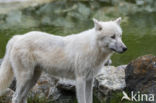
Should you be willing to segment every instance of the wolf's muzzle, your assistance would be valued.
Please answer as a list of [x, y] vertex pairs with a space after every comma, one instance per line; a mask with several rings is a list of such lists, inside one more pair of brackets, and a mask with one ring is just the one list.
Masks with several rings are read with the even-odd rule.
[[127, 51], [127, 47], [123, 47], [125, 48], [122, 48], [122, 51], [118, 51], [112, 48], [110, 49], [113, 51], [119, 53], [125, 53], [123, 52]]

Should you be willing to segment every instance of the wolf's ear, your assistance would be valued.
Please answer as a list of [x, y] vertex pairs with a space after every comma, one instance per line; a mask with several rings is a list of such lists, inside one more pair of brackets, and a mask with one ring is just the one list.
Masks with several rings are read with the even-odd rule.
[[99, 31], [102, 30], [102, 26], [99, 21], [94, 18], [93, 19], [95, 29]]
[[120, 17], [116, 19], [115, 22], [120, 25], [121, 21], [122, 18]]

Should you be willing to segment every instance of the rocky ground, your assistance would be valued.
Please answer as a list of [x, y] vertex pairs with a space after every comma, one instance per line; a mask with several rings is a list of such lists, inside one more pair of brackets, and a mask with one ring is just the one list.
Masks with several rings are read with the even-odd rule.
[[[128, 65], [124, 65], [116, 67], [112, 66], [104, 66], [96, 77], [95, 79], [94, 86], [94, 95], [100, 101], [105, 101], [109, 98], [111, 93], [116, 91], [117, 92], [121, 91], [126, 90], [130, 92], [132, 91], [136, 92], [140, 91], [141, 93], [145, 93], [149, 94], [152, 93], [156, 95], [156, 91], [155, 87], [156, 87], [155, 83], [156, 65], [156, 57], [152, 55], [146, 55], [141, 57], [140, 57], [135, 60], [131, 61]], [[58, 79], [52, 77], [48, 74], [47, 73], [43, 73], [37, 83], [33, 88], [29, 94], [29, 97], [35, 97], [36, 95], [40, 97], [41, 98], [45, 97], [50, 101], [54, 101], [57, 103], [69, 103], [75, 99], [75, 82], [74, 80], [60, 79], [62, 78]], [[15, 88], [15, 82], [14, 82], [6, 94], [7, 101], [10, 101]]]

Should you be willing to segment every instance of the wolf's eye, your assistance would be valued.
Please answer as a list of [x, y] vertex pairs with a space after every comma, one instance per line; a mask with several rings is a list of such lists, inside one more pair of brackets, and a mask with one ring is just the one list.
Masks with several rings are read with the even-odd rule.
[[110, 37], [113, 39], [115, 39], [115, 35], [114, 35]]
[[99, 27], [98, 30], [101, 31], [102, 29], [102, 27]]

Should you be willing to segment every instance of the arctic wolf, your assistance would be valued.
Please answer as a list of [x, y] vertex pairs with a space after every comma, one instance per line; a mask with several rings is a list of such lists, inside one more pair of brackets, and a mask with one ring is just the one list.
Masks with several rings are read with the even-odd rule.
[[99, 70], [105, 63], [112, 54], [114, 52], [122, 53], [127, 50], [126, 46], [124, 44], [121, 39], [122, 31], [120, 25], [121, 18], [118, 18], [117, 20], [104, 22], [93, 19], [94, 23], [94, 27], [91, 29], [80, 33], [62, 37], [63, 36], [57, 36], [42, 32], [37, 31], [33, 31], [22, 35], [16, 35], [8, 42], [4, 59], [0, 68], [0, 93], [2, 94], [10, 84], [14, 76], [17, 82], [16, 89], [12, 99], [12, 103], [27, 103], [27, 95], [30, 89], [33, 87], [40, 76], [41, 72], [44, 71], [49, 73], [54, 76], [72, 79], [76, 79], [76, 91], [77, 95], [78, 103], [92, 103], [92, 99], [93, 79]]

